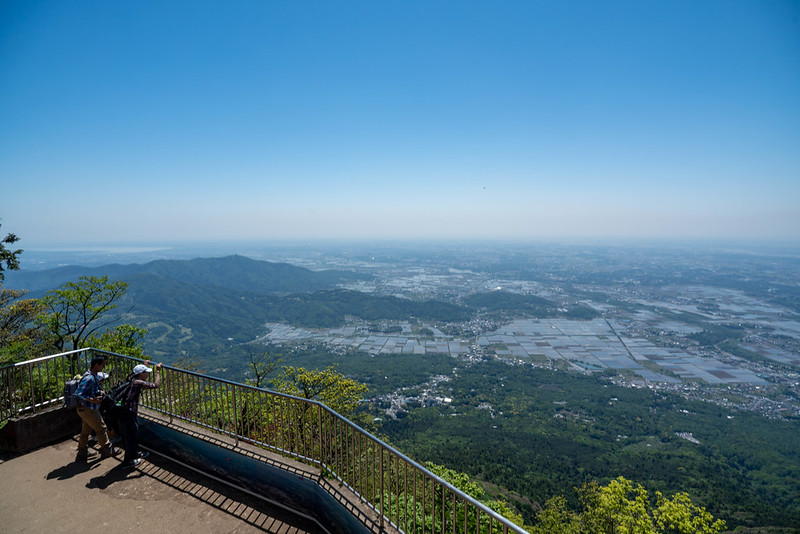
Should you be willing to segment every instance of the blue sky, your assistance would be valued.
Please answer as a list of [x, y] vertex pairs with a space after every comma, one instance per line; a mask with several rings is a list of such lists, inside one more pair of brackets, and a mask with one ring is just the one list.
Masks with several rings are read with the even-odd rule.
[[16, 232], [24, 247], [78, 243], [152, 243], [175, 240], [349, 238], [384, 239], [417, 238], [537, 239], [566, 238], [723, 238], [800, 240], [800, 3], [793, 1], [529, 1], [209, 2], [19, 1], [0, 2], [0, 233]]

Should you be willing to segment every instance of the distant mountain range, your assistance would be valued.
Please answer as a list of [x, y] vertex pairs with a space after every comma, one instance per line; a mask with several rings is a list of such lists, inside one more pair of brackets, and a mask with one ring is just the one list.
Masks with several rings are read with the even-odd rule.
[[70, 266], [47, 270], [10, 272], [5, 281], [7, 287], [30, 290], [29, 298], [42, 296], [46, 291], [77, 280], [81, 276], [107, 276], [112, 280], [122, 280], [128, 283], [128, 288], [116, 311], [126, 313], [121, 320], [149, 329], [144, 348], [150, 353], [181, 354], [207, 351], [225, 344], [251, 341], [262, 334], [265, 322], [285, 322], [304, 327], [331, 327], [342, 324], [346, 315], [372, 320], [398, 320], [414, 317], [435, 321], [460, 321], [469, 318], [470, 310], [453, 304], [436, 301], [419, 302], [390, 296], [380, 296], [336, 288], [343, 282], [370, 278], [366, 275], [345, 271], [314, 271], [284, 263], [270, 263], [236, 255], [219, 258], [201, 258], [189, 260], [159, 260], [143, 264], [120, 265], [115, 264], [98, 267]]
[[296, 292], [308, 292], [330, 288], [341, 282], [369, 278], [368, 276], [348, 271], [314, 271], [284, 263], [277, 263], [255, 260], [238, 255], [216, 258], [200, 258], [189, 260], [158, 260], [142, 264], [132, 264], [126, 265], [114, 264], [96, 267], [69, 266], [39, 271], [6, 271], [5, 286], [17, 289], [26, 289], [33, 294], [55, 288], [65, 283], [76, 280], [81, 276], [108, 276], [112, 279], [129, 281], [135, 276], [148, 275], [199, 286], [216, 287], [262, 294], [286, 294]]

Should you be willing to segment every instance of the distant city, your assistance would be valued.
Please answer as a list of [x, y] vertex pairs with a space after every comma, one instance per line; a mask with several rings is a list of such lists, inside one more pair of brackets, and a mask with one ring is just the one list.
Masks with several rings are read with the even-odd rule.
[[[440, 251], [415, 259], [409, 254], [388, 251], [371, 258], [294, 256], [286, 261], [314, 269], [333, 268], [363, 271], [375, 275], [375, 280], [348, 285], [349, 289], [416, 299], [455, 300], [477, 292], [502, 291], [540, 296], [552, 300], [581, 303], [597, 311], [601, 317], [586, 321], [557, 318], [511, 318], [506, 322], [476, 319], [444, 329], [416, 320], [380, 325], [391, 333], [376, 332], [374, 327], [355, 319], [342, 328], [312, 330], [268, 323], [264, 341], [277, 344], [320, 342], [330, 347], [363, 350], [373, 355], [443, 353], [462, 358], [481, 358], [491, 354], [511, 363], [563, 368], [586, 373], [614, 370], [617, 382], [631, 386], [673, 390], [687, 396], [756, 411], [768, 417], [800, 416], [800, 398], [784, 394], [800, 387], [800, 312], [756, 296], [760, 290], [774, 297], [784, 286], [800, 292], [800, 256], [725, 250], [712, 252], [694, 247], [668, 249], [543, 248], [484, 251]], [[717, 324], [742, 330], [740, 348], [753, 357], [737, 355], [689, 337]], [[509, 273], [523, 267], [525, 279], [507, 277]], [[510, 265], [502, 265], [504, 258], [514, 257]]]

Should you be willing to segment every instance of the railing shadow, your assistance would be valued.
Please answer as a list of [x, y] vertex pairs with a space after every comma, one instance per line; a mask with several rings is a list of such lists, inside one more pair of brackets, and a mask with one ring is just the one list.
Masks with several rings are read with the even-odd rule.
[[104, 475], [92, 479], [91, 484], [98, 488], [103, 489], [116, 482], [136, 476], [148, 477], [236, 518], [264, 532], [295, 532], [299, 534], [323, 534], [325, 531], [308, 519], [292, 514], [286, 510], [272, 505], [246, 493], [208, 478], [201, 474], [184, 467], [157, 453], [153, 453], [133, 471], [117, 466]]

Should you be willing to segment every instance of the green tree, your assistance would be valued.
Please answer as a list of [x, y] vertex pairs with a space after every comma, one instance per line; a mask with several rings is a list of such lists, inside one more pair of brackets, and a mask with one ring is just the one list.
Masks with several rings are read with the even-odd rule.
[[[466, 494], [482, 502], [492, 510], [520, 527], [524, 527], [522, 515], [511, 507], [507, 502], [500, 500], [486, 500], [486, 494], [483, 488], [477, 483], [471, 480], [467, 474], [455, 471], [428, 461], [425, 465], [430, 471]], [[459, 508], [454, 516], [460, 519], [463, 517], [463, 508]], [[467, 529], [471, 532], [474, 531], [474, 527]], [[501, 527], [498, 525], [496, 530], [500, 531]]]
[[57, 289], [49, 291], [42, 300], [47, 312], [39, 316], [39, 321], [53, 334], [53, 344], [59, 352], [67, 351], [66, 344], [71, 344], [70, 351], [86, 347], [85, 341], [119, 318], [115, 317], [106, 320], [106, 313], [117, 307], [118, 300], [124, 295], [128, 284], [123, 281], [109, 281], [107, 277], [81, 276], [77, 282], [70, 282]]
[[[486, 503], [489, 508], [518, 526], [524, 527], [524, 523], [522, 515], [509, 504], [506, 501], [495, 499]], [[497, 524], [493, 530], [495, 532], [502, 532], [502, 527]]]
[[574, 512], [568, 509], [564, 497], [555, 497], [549, 500], [543, 509], [537, 513], [537, 523], [531, 530], [532, 534], [543, 534], [547, 533], [566, 534], [590, 533], [595, 534], [717, 534], [725, 528], [725, 521], [715, 519], [705, 508], [694, 505], [686, 492], [677, 493], [672, 499], [665, 498], [659, 491], [654, 504], [643, 487], [619, 476], [604, 487], [593, 483], [585, 484], [578, 492], [582, 508], [582, 512]]
[[28, 291], [8, 289], [3, 286], [4, 276], [4, 270], [20, 270], [18, 256], [24, 251], [20, 250], [11, 250], [6, 247], [20, 240], [16, 235], [9, 233], [0, 243], [0, 363], [5, 364], [11, 363], [24, 359], [36, 357], [43, 353], [46, 345], [47, 331], [34, 320], [43, 310], [43, 303], [36, 299], [21, 299]]
[[635, 485], [623, 477], [619, 477], [605, 486], [599, 486], [595, 483], [585, 484], [579, 493], [584, 509], [582, 520], [583, 526], [591, 532], [614, 534], [655, 534], [650, 515], [650, 507], [646, 490], [640, 485]]
[[148, 330], [129, 324], [122, 324], [113, 328], [105, 330], [99, 335], [94, 334], [86, 337], [86, 346], [142, 359], [146, 358], [141, 341], [146, 334]]
[[[405, 517], [405, 513], [401, 513], [400, 508], [410, 501], [415, 501], [411, 517], [405, 518], [407, 531], [414, 531], [414, 525], [426, 532], [479, 532], [483, 534], [499, 534], [504, 532], [504, 526], [495, 521], [490, 533], [488, 520], [484, 517], [481, 521], [479, 531], [474, 506], [459, 499], [452, 499], [448, 496], [443, 495], [443, 488], [437, 486], [429, 499], [420, 499], [420, 495], [415, 492], [409, 495], [400, 492], [386, 494], [385, 500], [393, 510], [394, 517]], [[481, 485], [471, 480], [468, 475], [431, 462], [426, 462], [425, 467], [434, 474], [467, 495], [478, 501], [520, 527], [524, 527], [522, 515], [503, 500], [486, 500], [486, 493]], [[432, 503], [446, 507], [437, 509], [434, 515], [434, 507], [428, 506]]]
[[248, 366], [254, 377], [245, 379], [245, 383], [255, 387], [262, 388], [266, 383], [266, 379], [273, 371], [282, 360], [281, 356], [275, 354], [271, 355], [266, 352], [258, 356], [248, 349], [249, 358], [249, 362]]
[[278, 391], [311, 400], [318, 400], [341, 415], [350, 418], [356, 411], [364, 394], [368, 387], [335, 371], [335, 367], [332, 365], [323, 370], [310, 370], [300, 367], [284, 366], [282, 376], [273, 381], [273, 387]]
[[466, 494], [478, 500], [482, 500], [485, 495], [484, 489], [477, 483], [471, 480], [468, 474], [459, 472], [431, 462], [426, 462], [425, 467], [433, 473]]
[[536, 514], [537, 524], [530, 529], [531, 534], [578, 534], [581, 532], [580, 515], [574, 512], [568, 508], [565, 496], [555, 496], [547, 501], [545, 507]]
[[655, 510], [653, 512], [654, 522], [659, 533], [672, 534], [713, 534], [722, 531], [726, 523], [722, 520], [714, 520], [713, 516], [702, 507], [698, 507], [691, 502], [689, 495], [685, 492], [676, 493], [672, 499], [665, 498], [660, 492], [656, 492], [657, 501]]
[[0, 242], [0, 282], [3, 282], [4, 278], [4, 270], [19, 270], [19, 265], [18, 256], [23, 252], [22, 249], [14, 250], [8, 249], [6, 245], [12, 245], [20, 240], [14, 233], [8, 233]]
[[39, 299], [21, 299], [27, 291], [7, 289], [0, 284], [0, 363], [6, 364], [39, 356], [44, 352], [47, 345], [47, 331], [34, 320], [43, 310], [43, 305]]

